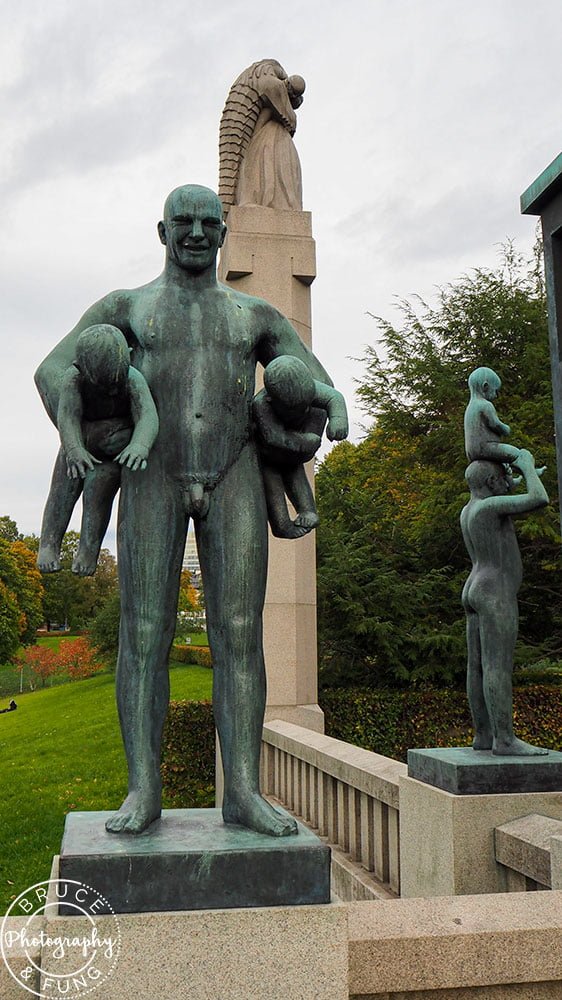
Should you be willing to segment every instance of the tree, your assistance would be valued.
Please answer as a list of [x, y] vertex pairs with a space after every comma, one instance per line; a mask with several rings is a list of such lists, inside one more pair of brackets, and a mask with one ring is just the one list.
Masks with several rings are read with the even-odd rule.
[[20, 541], [22, 537], [18, 531], [17, 523], [7, 515], [0, 516], [0, 538], [2, 538], [9, 542]]
[[[51, 622], [68, 625], [72, 629], [88, 625], [112, 592], [117, 589], [117, 568], [115, 559], [108, 549], [101, 549], [97, 569], [93, 577], [80, 577], [72, 572], [72, 562], [77, 551], [79, 543], [79, 532], [68, 531], [64, 537], [61, 549], [61, 569], [58, 573], [43, 574], [42, 579], [45, 592], [43, 604], [43, 617], [49, 626]], [[25, 539], [27, 545], [37, 552], [39, 540], [35, 535]]]
[[27, 644], [34, 641], [37, 628], [42, 620], [42, 603], [43, 589], [40, 575], [36, 567], [34, 554], [20, 541], [9, 542], [0, 536], [0, 617], [1, 621], [0, 630], [0, 663], [12, 658], [20, 644]]
[[497, 410], [512, 427], [511, 442], [530, 449], [548, 467], [544, 482], [553, 502], [546, 511], [529, 516], [517, 529], [526, 572], [520, 595], [520, 655], [528, 660], [562, 653], [562, 597], [559, 586], [561, 562], [556, 501], [556, 471], [545, 299], [537, 258], [528, 265], [507, 245], [497, 271], [477, 270], [439, 291], [434, 308], [419, 300], [402, 303], [402, 323], [398, 328], [378, 318], [382, 349], [367, 348], [358, 394], [371, 424], [365, 440], [356, 446], [346, 443], [336, 447], [324, 462], [317, 477], [317, 494], [321, 523], [318, 531], [319, 631], [325, 678], [345, 682], [348, 676], [371, 684], [415, 681], [460, 682], [465, 670], [464, 621], [458, 597], [470, 564], [459, 533], [458, 516], [467, 498], [464, 476], [463, 414], [468, 399], [466, 382], [470, 371], [484, 364], [497, 370], [504, 384]]

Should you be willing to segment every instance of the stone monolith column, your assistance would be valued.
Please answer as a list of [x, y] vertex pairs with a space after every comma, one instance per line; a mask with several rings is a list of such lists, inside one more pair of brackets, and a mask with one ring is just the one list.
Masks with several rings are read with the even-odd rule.
[[[294, 540], [278, 539], [270, 535], [269, 573], [264, 614], [264, 647], [268, 686], [266, 719], [282, 719], [323, 733], [323, 714], [317, 703], [316, 582], [315, 567], [315, 538], [312, 532], [302, 539]], [[219, 279], [245, 293], [265, 299], [287, 316], [307, 346], [311, 347], [311, 303], [310, 286], [315, 276], [315, 245], [312, 234], [310, 213], [245, 205], [233, 205], [228, 212], [228, 235], [222, 251], [219, 272]]]

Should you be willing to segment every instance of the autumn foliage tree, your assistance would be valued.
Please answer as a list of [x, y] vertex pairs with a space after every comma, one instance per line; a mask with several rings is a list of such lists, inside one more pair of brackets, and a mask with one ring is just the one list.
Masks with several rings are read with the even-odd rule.
[[42, 601], [43, 595], [43, 588], [40, 574], [35, 565], [35, 556], [21, 540], [9, 541], [0, 535], [0, 662], [4, 662], [12, 658], [21, 644], [28, 644], [34, 641], [37, 628], [43, 619]]

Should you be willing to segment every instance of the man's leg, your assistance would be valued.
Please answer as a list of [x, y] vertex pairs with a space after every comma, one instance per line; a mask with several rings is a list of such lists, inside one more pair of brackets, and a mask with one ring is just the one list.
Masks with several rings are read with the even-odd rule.
[[67, 467], [65, 454], [61, 447], [57, 455], [53, 472], [50, 489], [43, 516], [37, 563], [39, 569], [44, 573], [60, 571], [60, 551], [63, 537], [69, 523], [73, 510], [82, 491], [83, 479], [72, 479], [67, 476]]
[[121, 600], [120, 640], [116, 684], [118, 710], [129, 771], [129, 793], [120, 810], [105, 823], [110, 832], [140, 833], [161, 813], [160, 749], [162, 732], [169, 699], [168, 657], [175, 629], [179, 583], [187, 526], [180, 490], [166, 479], [154, 454], [149, 468], [140, 475], [123, 469], [118, 531], [118, 558]]
[[208, 516], [195, 524], [204, 586], [208, 632], [213, 661], [214, 687], [213, 695], [214, 711], [220, 741], [225, 782], [223, 813], [225, 822], [235, 823], [276, 837], [297, 832], [296, 824], [280, 814], [261, 797], [259, 789], [259, 766], [266, 688], [262, 640], [262, 617], [267, 571], [267, 517], [260, 470], [252, 446], [247, 446], [225, 478], [211, 493]]
[[493, 741], [492, 728], [484, 696], [480, 641], [478, 615], [471, 609], [465, 607], [466, 615], [467, 661], [467, 694], [475, 730], [473, 749], [478, 750], [491, 750]]
[[119, 488], [122, 468], [115, 462], [106, 460], [87, 473], [84, 482], [82, 502], [83, 509], [81, 525], [79, 547], [72, 565], [73, 572], [82, 576], [94, 575], [100, 550], [110, 518], [114, 498]]
[[545, 755], [548, 751], [534, 746], [515, 737], [513, 731], [513, 706], [512, 687], [513, 659], [518, 627], [517, 601], [514, 597], [505, 600], [501, 613], [481, 609], [479, 614], [484, 692], [489, 715], [492, 723], [493, 735], [492, 753], [499, 756], [524, 756]]

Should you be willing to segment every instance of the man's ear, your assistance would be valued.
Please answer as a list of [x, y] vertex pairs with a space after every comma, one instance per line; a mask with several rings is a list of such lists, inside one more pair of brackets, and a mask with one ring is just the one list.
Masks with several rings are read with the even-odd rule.
[[159, 221], [158, 224], [157, 229], [160, 241], [163, 245], [167, 245], [166, 233], [165, 229], [165, 225], [163, 221]]
[[219, 243], [219, 247], [222, 247], [224, 243], [227, 233], [227, 227], [225, 223], [224, 224], [223, 222], [221, 235]]

